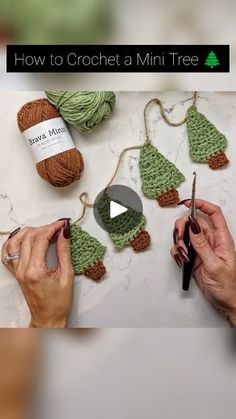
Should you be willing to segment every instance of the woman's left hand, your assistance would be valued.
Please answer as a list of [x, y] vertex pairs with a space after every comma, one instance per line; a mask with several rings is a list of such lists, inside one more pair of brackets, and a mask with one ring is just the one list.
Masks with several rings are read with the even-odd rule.
[[[31, 326], [38, 328], [61, 328], [66, 327], [72, 304], [73, 296], [73, 286], [74, 274], [71, 261], [70, 246], [70, 224], [68, 218], [42, 227], [36, 228], [26, 227], [21, 230], [19, 229], [11, 234], [2, 247], [2, 261], [6, 260], [7, 255], [19, 254], [19, 259], [13, 260], [9, 263], [5, 264], [6, 268], [14, 275], [22, 290], [31, 314]], [[57, 234], [57, 246], [58, 266], [52, 269], [47, 266], [46, 258], [50, 242]]]

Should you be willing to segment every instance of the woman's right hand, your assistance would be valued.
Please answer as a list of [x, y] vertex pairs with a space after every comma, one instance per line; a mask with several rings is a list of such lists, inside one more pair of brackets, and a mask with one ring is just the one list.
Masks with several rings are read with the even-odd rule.
[[[188, 217], [182, 217], [175, 222], [174, 237], [174, 245], [171, 250], [172, 255], [179, 266], [188, 260], [187, 249], [183, 240], [184, 232], [186, 223], [189, 222], [190, 240], [197, 254], [194, 266], [193, 273], [197, 283], [207, 299], [216, 309], [219, 312], [226, 317], [232, 327], [236, 327], [236, 256], [233, 238], [230, 233], [225, 219], [220, 207], [203, 200], [196, 200], [196, 207], [198, 210], [196, 218]], [[180, 203], [190, 208], [191, 204], [191, 200], [185, 200]]]

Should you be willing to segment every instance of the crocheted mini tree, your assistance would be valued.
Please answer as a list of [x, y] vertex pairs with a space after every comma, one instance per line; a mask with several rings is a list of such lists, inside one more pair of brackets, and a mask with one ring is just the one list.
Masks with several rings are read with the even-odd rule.
[[[134, 250], [134, 251], [138, 252], [143, 250], [149, 246], [151, 241], [149, 233], [144, 229], [146, 222], [146, 218], [139, 212], [127, 206], [128, 210], [119, 217], [119, 216], [112, 218], [110, 216], [110, 204], [111, 198], [105, 192], [99, 200], [97, 204], [98, 211], [101, 217], [103, 222], [107, 229], [114, 244], [115, 248], [120, 249], [130, 244]], [[118, 200], [117, 203], [121, 204]]]
[[101, 244], [98, 240], [82, 229], [76, 225], [71, 226], [71, 256], [73, 268], [76, 275], [83, 274], [95, 281], [99, 281], [104, 276], [106, 272], [106, 268], [103, 264], [102, 260], [106, 250], [106, 247]]
[[227, 147], [227, 140], [225, 136], [217, 130], [217, 129], [202, 113], [198, 112], [196, 106], [191, 106], [187, 111], [187, 127], [190, 150], [190, 155], [193, 161], [198, 162], [205, 163], [207, 162], [210, 168], [214, 169], [218, 169], [223, 167], [227, 165], [229, 161], [224, 152]]
[[179, 202], [179, 197], [178, 192], [176, 189], [185, 179], [183, 175], [174, 164], [164, 157], [155, 147], [150, 144], [147, 144], [142, 147], [140, 155], [139, 165], [143, 192], [146, 197], [156, 199], [161, 207], [173, 206]]

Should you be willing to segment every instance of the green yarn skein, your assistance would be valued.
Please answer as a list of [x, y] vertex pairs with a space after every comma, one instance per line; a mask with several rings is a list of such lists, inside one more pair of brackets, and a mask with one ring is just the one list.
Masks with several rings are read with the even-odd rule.
[[190, 150], [190, 155], [193, 161], [199, 162], [203, 163], [208, 162], [209, 166], [214, 169], [217, 169], [226, 165], [229, 162], [224, 153], [227, 147], [227, 140], [225, 136], [217, 130], [217, 129], [202, 113], [198, 112], [196, 106], [191, 106], [187, 111], [187, 127]]
[[88, 133], [98, 126], [104, 120], [110, 116], [115, 107], [116, 97], [114, 93], [109, 91], [98, 92], [88, 91], [46, 91], [47, 98], [58, 110], [65, 121], [83, 133]]
[[183, 175], [172, 162], [167, 159], [159, 152], [157, 148], [150, 144], [146, 144], [141, 148], [139, 164], [142, 186], [142, 190], [145, 196], [149, 198], [157, 199], [160, 206], [168, 206], [176, 204], [179, 200], [178, 193], [175, 188], [177, 188], [185, 179]]

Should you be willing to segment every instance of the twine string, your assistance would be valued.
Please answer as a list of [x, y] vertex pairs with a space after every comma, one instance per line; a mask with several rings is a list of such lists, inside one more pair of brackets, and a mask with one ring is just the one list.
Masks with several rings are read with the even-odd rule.
[[[186, 117], [182, 120], [178, 122], [172, 122], [168, 117], [165, 109], [161, 101], [157, 98], [152, 98], [146, 105], [144, 109], [144, 115], [145, 137], [145, 144], [151, 144], [151, 141], [149, 135], [148, 124], [147, 115], [147, 111], [150, 105], [150, 104], [154, 103], [158, 105], [160, 109], [160, 113], [163, 119], [169, 126], [174, 127], [178, 127], [186, 123], [187, 118]], [[192, 98], [193, 102], [193, 106], [196, 106], [197, 96], [197, 92], [195, 91]]]
[[1, 231], [0, 229], [0, 236], [5, 236], [5, 235], [9, 236], [12, 232], [13, 231]]
[[[114, 173], [104, 189], [104, 193], [106, 191], [108, 187], [112, 184], [117, 174], [122, 161], [123, 157], [128, 151], [140, 149], [143, 147], [143, 144], [139, 145], [137, 145], [128, 147], [122, 150], [119, 156], [117, 164]], [[82, 203], [83, 207], [81, 215], [77, 220], [72, 223], [72, 225], [77, 224], [81, 221], [82, 221], [86, 213], [87, 208], [92, 208], [94, 207], [94, 203], [89, 203], [89, 196], [87, 192], [83, 192], [80, 196], [80, 202]]]
[[93, 204], [92, 204], [88, 202], [89, 198], [88, 194], [87, 192], [83, 192], [80, 196], [79, 198], [82, 205], [83, 205], [82, 212], [79, 218], [75, 220], [72, 224], [73, 225], [78, 224], [84, 218], [86, 211], [87, 208], [93, 208]]
[[113, 175], [108, 183], [106, 187], [107, 188], [112, 184], [117, 174], [122, 160], [124, 155], [126, 154], [126, 152], [133, 150], [137, 150], [142, 148], [144, 144], [140, 144], [142, 145], [136, 145], [128, 147], [122, 150], [122, 151], [119, 156], [118, 161], [116, 166], [115, 171]]
[[197, 91], [194, 91], [193, 96], [193, 106], [196, 106], [197, 96]]

